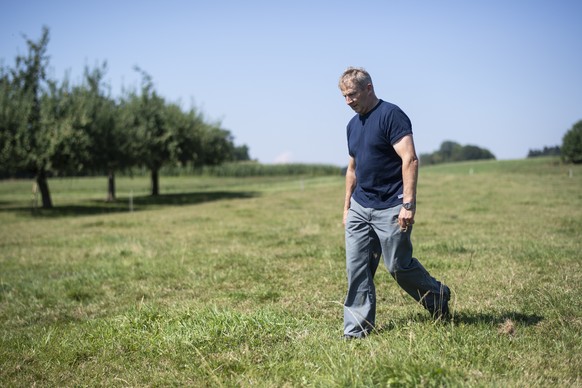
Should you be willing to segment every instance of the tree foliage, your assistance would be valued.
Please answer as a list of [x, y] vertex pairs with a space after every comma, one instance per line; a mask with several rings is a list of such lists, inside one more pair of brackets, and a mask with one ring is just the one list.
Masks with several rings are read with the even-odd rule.
[[47, 171], [50, 167], [51, 157], [51, 151], [58, 149], [58, 139], [51, 139], [51, 134], [47, 133], [47, 125], [51, 120], [49, 116], [43, 114], [42, 109], [43, 93], [46, 86], [46, 69], [50, 58], [46, 54], [49, 38], [49, 30], [45, 27], [38, 42], [26, 39], [28, 50], [27, 55], [18, 55], [13, 69], [2, 70], [2, 98], [3, 105], [0, 121], [2, 135], [0, 137], [2, 153], [0, 162], [9, 173], [14, 171], [35, 176], [37, 184], [41, 194], [43, 208], [52, 208], [52, 203], [47, 181]]
[[45, 160], [43, 165], [46, 170], [63, 175], [73, 175], [84, 171], [90, 162], [90, 134], [89, 127], [92, 122], [87, 110], [87, 101], [83, 96], [83, 91], [76, 87], [71, 87], [67, 79], [60, 84], [49, 80], [47, 91], [41, 95], [41, 127], [38, 133], [42, 146], [38, 148], [37, 153], [44, 156]]
[[453, 141], [444, 141], [441, 145], [440, 149], [431, 154], [420, 154], [420, 160], [421, 164], [426, 165], [473, 160], [495, 159], [495, 157], [489, 150], [473, 145], [467, 145], [463, 146]]
[[236, 160], [249, 160], [248, 146], [236, 147], [230, 131], [223, 129], [219, 123], [208, 122], [195, 108], [185, 112], [178, 104], [169, 103], [156, 92], [152, 79], [144, 70], [138, 69], [142, 76], [141, 88], [137, 91], [129, 92], [117, 101], [111, 97], [104, 79], [107, 69], [106, 63], [91, 69], [85, 68], [83, 82], [79, 85], [72, 85], [67, 78], [60, 82], [47, 78], [46, 71], [48, 64], [47, 48], [49, 40], [49, 29], [45, 27], [38, 43], [27, 38], [28, 54], [17, 57], [14, 68], [0, 67], [0, 176], [34, 176], [42, 195], [43, 207], [52, 207], [47, 180], [47, 175], [108, 174], [108, 200], [115, 199], [115, 172], [140, 166], [150, 169], [152, 180], [152, 195], [159, 195], [159, 172], [162, 166], [174, 164], [198, 166], [213, 165]]
[[28, 98], [24, 90], [15, 78], [15, 74], [3, 68], [2, 67], [0, 77], [0, 173], [5, 176], [11, 172], [17, 170], [21, 171], [25, 170], [25, 152], [30, 149], [30, 139], [27, 138], [28, 120], [29, 113], [32, 108], [32, 101]]
[[582, 119], [575, 124], [573, 126], [564, 136], [561, 151], [562, 149], [562, 157], [564, 161], [574, 163], [582, 163]]
[[527, 157], [528, 158], [540, 157], [545, 156], [557, 156], [561, 155], [561, 151], [559, 146], [557, 146], [549, 147], [545, 145], [543, 149], [533, 149], [529, 150]]
[[229, 130], [222, 129], [219, 123], [212, 123], [205, 121], [203, 115], [194, 109], [184, 112], [179, 105], [172, 103], [167, 103], [154, 89], [152, 78], [144, 71], [137, 69], [142, 74], [142, 85], [139, 93], [133, 92], [128, 94], [123, 101], [121, 111], [122, 118], [121, 125], [128, 134], [139, 140], [134, 143], [133, 153], [137, 164], [149, 169], [151, 176], [151, 195], [159, 195], [159, 171], [165, 165], [172, 163], [184, 165], [190, 164], [194, 166], [215, 165], [235, 159], [235, 151], [234, 140]]
[[166, 104], [163, 98], [155, 91], [151, 77], [146, 73], [142, 71], [142, 86], [139, 94], [134, 92], [129, 95], [122, 109], [123, 121], [122, 125], [125, 130], [138, 141], [134, 142], [133, 154], [138, 164], [146, 167], [151, 171], [152, 195], [159, 195], [159, 169], [170, 160], [172, 135], [166, 113]]
[[120, 110], [118, 104], [111, 98], [106, 85], [103, 81], [107, 69], [106, 62], [101, 67], [93, 69], [85, 68], [85, 95], [89, 101], [88, 112], [92, 119], [90, 128], [91, 138], [91, 161], [90, 168], [91, 172], [108, 174], [108, 185], [107, 201], [114, 201], [116, 197], [115, 184], [115, 173], [120, 170], [128, 170], [133, 164], [135, 159], [131, 151], [132, 140], [120, 123]]

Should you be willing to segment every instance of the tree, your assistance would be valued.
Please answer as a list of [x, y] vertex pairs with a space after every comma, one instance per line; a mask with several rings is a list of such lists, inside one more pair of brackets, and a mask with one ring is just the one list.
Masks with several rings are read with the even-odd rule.
[[148, 168], [151, 172], [152, 196], [159, 195], [159, 172], [163, 165], [170, 163], [185, 165], [189, 163], [195, 166], [214, 165], [234, 160], [236, 151], [231, 133], [227, 130], [221, 128], [219, 123], [208, 123], [200, 113], [193, 109], [185, 113], [177, 104], [168, 103], [156, 93], [150, 76], [138, 68], [142, 75], [142, 86], [139, 94], [132, 92], [122, 101], [121, 112], [122, 127], [134, 138], [133, 147], [129, 153], [135, 157], [139, 164]]
[[561, 149], [562, 157], [565, 162], [582, 163], [582, 120], [574, 124], [572, 128], [564, 135]]
[[249, 148], [246, 144], [241, 146], [235, 146], [233, 156], [233, 161], [249, 161], [250, 159]]
[[158, 95], [154, 89], [151, 77], [146, 73], [137, 68], [142, 74], [142, 85], [140, 95], [133, 92], [128, 96], [122, 106], [122, 124], [124, 129], [128, 131], [134, 140], [131, 152], [140, 165], [147, 167], [150, 171], [151, 177], [151, 196], [159, 196], [159, 171], [165, 163], [171, 160], [171, 150], [170, 143], [172, 139], [172, 135], [169, 129], [165, 112], [165, 100]]
[[456, 161], [460, 159], [459, 154], [460, 156], [461, 150], [461, 145], [455, 142], [451, 141], [444, 141], [441, 145], [439, 152], [441, 156], [443, 161]]
[[200, 161], [202, 165], [209, 165], [211, 166], [218, 165], [226, 161], [234, 160], [234, 148], [233, 139], [230, 131], [221, 128], [219, 124], [207, 124], [205, 130], [203, 141], [203, 145], [204, 149], [203, 156]]
[[46, 70], [49, 58], [46, 54], [47, 47], [49, 40], [49, 29], [44, 27], [38, 43], [26, 38], [29, 53], [25, 56], [17, 56], [15, 68], [9, 71], [2, 71], [2, 97], [2, 111], [0, 115], [1, 129], [1, 161], [5, 169], [12, 172], [28, 173], [34, 176], [41, 195], [43, 208], [52, 208], [52, 202], [47, 180], [47, 169], [49, 165], [49, 153], [46, 133], [43, 133], [41, 102], [43, 83], [46, 79]]
[[120, 146], [100, 147], [103, 140], [111, 137], [99, 128], [115, 128], [115, 103], [101, 92], [101, 82], [105, 69], [105, 65], [92, 71], [86, 69], [85, 74], [86, 83], [80, 86], [71, 86], [67, 78], [60, 83], [46, 78], [48, 34], [48, 29], [44, 28], [42, 37], [38, 43], [27, 40], [29, 51], [28, 56], [17, 56], [15, 69], [9, 72], [3, 70], [0, 77], [0, 90], [2, 102], [0, 147], [1, 151], [0, 160], [5, 168], [16, 174], [30, 174], [36, 177], [37, 186], [41, 194], [43, 207], [48, 208], [53, 207], [47, 181], [47, 173], [72, 175], [82, 172], [94, 171], [104, 164], [101, 157], [107, 157]]
[[461, 148], [460, 156], [459, 160], [478, 160], [491, 159], [495, 159], [495, 156], [489, 151], [473, 145], [466, 145]]
[[27, 131], [27, 122], [32, 102], [27, 96], [23, 88], [18, 85], [14, 72], [4, 68], [0, 68], [0, 174], [7, 176], [15, 176], [15, 172], [21, 168], [19, 161], [24, 157], [23, 152], [24, 146], [29, 142], [24, 138]]
[[205, 125], [202, 115], [192, 108], [188, 112], [184, 113], [178, 104], [168, 104], [165, 109], [166, 119], [172, 131], [171, 152], [172, 160], [183, 166], [189, 163], [195, 164], [203, 157], [204, 149], [203, 141]]
[[452, 162], [471, 160], [494, 159], [496, 158], [489, 150], [472, 145], [468, 145], [462, 146], [454, 141], [444, 141], [441, 145], [439, 150], [431, 154], [420, 154], [420, 161], [421, 165], [427, 165]]
[[212, 123], [206, 121], [201, 113], [193, 108], [186, 113], [182, 112], [179, 106], [174, 104], [169, 104], [166, 108], [166, 117], [173, 134], [171, 144], [173, 159], [181, 165], [191, 164], [196, 166], [221, 164], [226, 161], [249, 160], [247, 146], [235, 147], [230, 131], [221, 128], [220, 122]]
[[48, 81], [48, 86], [41, 98], [41, 127], [37, 138], [42, 139], [43, 150], [38, 150], [39, 154], [44, 154], [46, 158], [46, 170], [56, 174], [69, 175], [75, 175], [84, 170], [91, 160], [90, 145], [90, 139], [87, 128], [91, 123], [91, 118], [87, 113], [87, 100], [82, 96], [82, 92], [79, 87], [71, 87], [67, 78], [60, 84], [54, 81]]
[[104, 62], [100, 67], [92, 69], [86, 68], [84, 74], [84, 84], [79, 90], [79, 97], [85, 101], [84, 108], [89, 120], [87, 131], [90, 137], [90, 147], [91, 159], [87, 169], [92, 172], [103, 173], [107, 176], [107, 202], [116, 200], [115, 177], [115, 172], [128, 168], [134, 163], [130, 150], [131, 137], [119, 126], [119, 108], [115, 101], [105, 91], [106, 85], [102, 82], [108, 66]]

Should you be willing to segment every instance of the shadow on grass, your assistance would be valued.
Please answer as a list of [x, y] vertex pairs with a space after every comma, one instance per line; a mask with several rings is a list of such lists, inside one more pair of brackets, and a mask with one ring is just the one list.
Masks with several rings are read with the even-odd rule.
[[239, 191], [211, 191], [207, 192], [182, 193], [170, 194], [163, 194], [156, 196], [147, 195], [141, 196], [136, 196], [131, 199], [127, 198], [119, 198], [113, 202], [98, 200], [79, 201], [77, 204], [60, 206], [56, 205], [51, 209], [47, 209], [27, 207], [8, 207], [0, 208], [0, 212], [13, 212], [26, 214], [36, 217], [42, 217], [51, 218], [92, 215], [114, 213], [119, 213], [133, 211], [140, 211], [167, 206], [175, 206], [192, 205], [222, 200], [243, 199], [253, 198], [259, 195], [259, 192]]
[[487, 324], [498, 325], [510, 320], [520, 325], [531, 326], [535, 325], [542, 321], [545, 317], [535, 314], [527, 314], [516, 312], [507, 312], [496, 314], [490, 313], [455, 312], [453, 319], [454, 322], [477, 325], [480, 324]]
[[[497, 314], [492, 313], [455, 312], [451, 321], [457, 324], [461, 323], [469, 325], [488, 325], [497, 328], [509, 320], [518, 325], [527, 326], [533, 326], [542, 321], [545, 317], [535, 314], [526, 314], [515, 312], [506, 312]], [[375, 333], [390, 331], [403, 326], [411, 319], [407, 318], [402, 320], [390, 321], [377, 327]], [[413, 319], [420, 322], [435, 322], [427, 313], [417, 313]], [[446, 320], [440, 322], [445, 323], [451, 322]]]

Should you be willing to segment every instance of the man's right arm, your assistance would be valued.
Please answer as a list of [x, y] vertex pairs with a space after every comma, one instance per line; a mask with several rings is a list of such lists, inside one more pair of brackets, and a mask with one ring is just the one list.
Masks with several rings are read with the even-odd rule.
[[343, 220], [343, 224], [345, 227], [348, 211], [350, 207], [350, 200], [356, 185], [356, 176], [355, 172], [356, 164], [354, 157], [350, 157], [346, 173], [346, 187], [344, 207]]

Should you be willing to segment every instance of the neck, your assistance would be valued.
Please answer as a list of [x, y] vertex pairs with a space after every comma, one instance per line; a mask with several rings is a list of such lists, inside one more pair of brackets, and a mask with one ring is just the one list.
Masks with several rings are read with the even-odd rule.
[[362, 115], [364, 115], [368, 113], [378, 104], [379, 100], [376, 96], [373, 96], [370, 101], [370, 102], [367, 107], [366, 110]]

